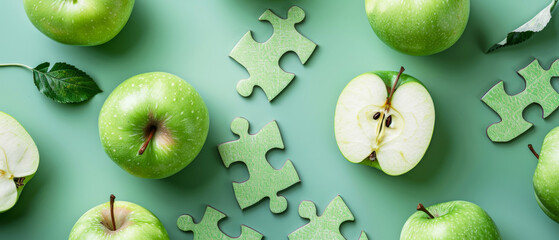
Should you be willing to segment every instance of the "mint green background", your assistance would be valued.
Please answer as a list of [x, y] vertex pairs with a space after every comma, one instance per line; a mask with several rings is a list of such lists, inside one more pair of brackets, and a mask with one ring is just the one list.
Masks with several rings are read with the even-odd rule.
[[[525, 118], [537, 126], [511, 143], [494, 144], [486, 137], [485, 128], [500, 118], [480, 101], [480, 97], [499, 80], [505, 80], [507, 92], [516, 93], [523, 89], [524, 83], [515, 72], [538, 57], [546, 69], [559, 55], [558, 37], [559, 21], [553, 21], [547, 30], [523, 45], [486, 55], [481, 52], [545, 7], [549, 1], [472, 0], [469, 23], [463, 36], [456, 45], [444, 52], [433, 56], [417, 57], [400, 54], [380, 42], [368, 24], [362, 0], [335, 1], [331, 0], [220, 0], [198, 1], [172, 0], [138, 0], [128, 24], [113, 41], [98, 47], [66, 46], [50, 40], [34, 28], [26, 17], [21, 1], [0, 1], [0, 62], [18, 62], [35, 66], [44, 61], [65, 61], [74, 64], [94, 77], [104, 91], [85, 104], [73, 105], [56, 104], [39, 94], [33, 84], [30, 72], [19, 68], [0, 68], [0, 110], [10, 114], [22, 123], [37, 143], [41, 156], [39, 170], [13, 209], [0, 215], [0, 239], [65, 239], [78, 218], [89, 209], [108, 200], [111, 193], [117, 194], [117, 199], [135, 202], [153, 211], [162, 221], [173, 239], [190, 239], [192, 235], [179, 231], [175, 222], [180, 214], [190, 213], [199, 221], [207, 203], [230, 215], [220, 226], [230, 235], [239, 235], [241, 223], [253, 227], [270, 239], [285, 239], [289, 233], [307, 222], [297, 215], [297, 206], [303, 200], [315, 201], [320, 212], [337, 194], [341, 195], [355, 215], [357, 221], [342, 225], [341, 231], [349, 239], [356, 239], [363, 228], [371, 239], [397, 239], [404, 223], [419, 201], [427, 205], [452, 200], [468, 200], [480, 205], [492, 216], [505, 239], [558, 239], [559, 226], [545, 216], [535, 201], [532, 182], [536, 161], [525, 145], [532, 142], [539, 151], [545, 133], [559, 124], [559, 113], [553, 113], [547, 120], [541, 120], [541, 108], [532, 105], [524, 112]], [[191, 83], [205, 99], [211, 116], [209, 137], [201, 154], [192, 164], [178, 174], [163, 180], [140, 179], [124, 172], [105, 155], [98, 136], [97, 117], [104, 100], [117, 85], [131, 76], [150, 71], [164, 71], [179, 75]], [[406, 72], [423, 81], [432, 94], [437, 113], [434, 137], [424, 159], [414, 170], [400, 177], [390, 177], [372, 168], [348, 163], [338, 151], [333, 133], [333, 117], [337, 98], [343, 87], [355, 76], [370, 70], [398, 70], [401, 65], [406, 67]], [[239, 115], [250, 119], [254, 132], [274, 119], [278, 121], [287, 149], [269, 152], [269, 161], [279, 168], [287, 158], [292, 159], [303, 182], [284, 192], [290, 204], [285, 214], [274, 215], [269, 212], [267, 201], [243, 211], [239, 210], [230, 181], [246, 179], [246, 169], [240, 163], [229, 170], [222, 165], [216, 146], [220, 143], [235, 139], [229, 128], [231, 120]], [[270, 25], [256, 20], [265, 9], [270, 8], [283, 17], [294, 3], [307, 12], [307, 20], [297, 28], [319, 46], [307, 64], [302, 66], [294, 54], [289, 54], [280, 61], [283, 68], [297, 75], [291, 85], [270, 104], [258, 88], [249, 99], [239, 96], [235, 90], [237, 80], [248, 77], [246, 71], [227, 55], [247, 30], [254, 30], [255, 40], [264, 41], [273, 33]]]

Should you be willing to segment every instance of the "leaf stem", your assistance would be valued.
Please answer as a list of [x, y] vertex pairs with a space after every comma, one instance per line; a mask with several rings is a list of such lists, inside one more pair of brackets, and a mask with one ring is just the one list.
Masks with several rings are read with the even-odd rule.
[[23, 64], [15, 63], [8, 63], [4, 64], [0, 64], [0, 67], [20, 67], [28, 69], [32, 71], [35, 70], [31, 67]]

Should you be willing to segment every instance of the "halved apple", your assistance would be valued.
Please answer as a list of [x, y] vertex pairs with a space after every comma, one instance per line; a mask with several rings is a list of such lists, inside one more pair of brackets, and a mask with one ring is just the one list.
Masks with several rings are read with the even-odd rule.
[[426, 152], [433, 134], [435, 117], [434, 105], [431, 97], [424, 85], [414, 77], [402, 73], [405, 68], [401, 68], [400, 72], [386, 71], [371, 72], [360, 75], [352, 80], [343, 90], [338, 100], [335, 115], [335, 133], [338, 146], [344, 157], [349, 161], [375, 167], [390, 175], [400, 175], [406, 173], [416, 166]]
[[38, 167], [39, 161], [39, 155], [38, 150], [32, 138], [20, 124], [12, 117], [5, 113], [0, 112], [0, 213], [8, 210], [15, 205], [23, 188], [34, 175]]

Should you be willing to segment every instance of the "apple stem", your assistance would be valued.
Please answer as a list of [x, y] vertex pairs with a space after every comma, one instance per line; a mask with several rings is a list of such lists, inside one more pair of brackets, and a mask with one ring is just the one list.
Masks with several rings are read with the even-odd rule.
[[111, 193], [110, 200], [110, 205], [111, 217], [113, 229], [113, 231], [116, 231], [117, 228], [116, 227], [115, 219], [114, 214], [114, 208], [115, 196], [112, 194]]
[[417, 207], [418, 212], [419, 211], [422, 211], [426, 213], [429, 217], [430, 219], [434, 219], [435, 218], [420, 202]]
[[405, 70], [406, 69], [402, 66], [396, 78], [390, 91], [390, 93], [387, 99], [386, 104], [386, 111], [388, 112], [390, 110], [390, 106], [391, 100], [393, 96], [395, 90], [397, 86], [399, 80], [402, 74]]
[[528, 144], [528, 147], [530, 150], [534, 155], [537, 159], [539, 159], [539, 155], [534, 149], [532, 145], [533, 144]]
[[0, 67], [19, 67], [26, 68], [33, 71], [34, 69], [31, 67], [23, 64], [13, 63], [8, 63], [4, 64], [0, 64]]
[[144, 153], [149, 144], [153, 137], [156, 130], [156, 127], [152, 126], [151, 128], [150, 126], [150, 132], [146, 140], [142, 146], [139, 150], [138, 154], [141, 155]]

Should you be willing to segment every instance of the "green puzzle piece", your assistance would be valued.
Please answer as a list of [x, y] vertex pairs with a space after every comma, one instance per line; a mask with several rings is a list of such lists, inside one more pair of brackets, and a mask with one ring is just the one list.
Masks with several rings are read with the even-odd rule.
[[[348, 221], [353, 221], [355, 218], [339, 194], [329, 204], [321, 216], [317, 216], [316, 205], [310, 201], [303, 201], [299, 207], [299, 215], [303, 218], [309, 219], [309, 223], [296, 230], [288, 235], [289, 240], [320, 240], [327, 239], [331, 240], [338, 239], [342, 240], [345, 239], [339, 230], [341, 223]], [[361, 232], [359, 240], [366, 240], [368, 239], [365, 232]]]
[[495, 111], [501, 117], [501, 122], [495, 123], [491, 125], [487, 128], [487, 136], [494, 142], [507, 142], [519, 136], [534, 125], [524, 120], [522, 113], [527, 106], [533, 103], [539, 104], [543, 110], [543, 118], [548, 117], [559, 105], [559, 95], [554, 89], [551, 84], [551, 78], [559, 76], [559, 64], [556, 60], [552, 65], [548, 71], [544, 70], [536, 59], [526, 67], [517, 72], [525, 79], [526, 85], [525, 90], [517, 95], [511, 96], [506, 93], [504, 89], [504, 83], [502, 80], [494, 86], [482, 97], [482, 101]]
[[225, 214], [210, 206], [207, 206], [206, 210], [202, 219], [199, 223], [194, 223], [193, 217], [189, 215], [182, 215], [178, 218], [177, 225], [179, 229], [186, 232], [191, 231], [194, 233], [194, 240], [229, 240], [233, 239], [246, 240], [259, 240], [263, 238], [263, 235], [251, 228], [244, 225], [241, 226], [241, 233], [239, 237], [233, 238], [223, 233], [218, 226], [218, 222], [226, 217]]
[[239, 94], [245, 97], [250, 96], [255, 85], [261, 86], [270, 102], [293, 80], [295, 74], [284, 72], [279, 65], [279, 61], [284, 54], [291, 51], [296, 53], [303, 64], [308, 60], [314, 51], [317, 45], [299, 33], [295, 28], [295, 24], [303, 21], [305, 17], [305, 13], [300, 7], [294, 6], [288, 10], [288, 15], [287, 19], [283, 19], [274, 14], [271, 10], [266, 10], [258, 20], [270, 22], [274, 28], [274, 32], [270, 39], [264, 43], [259, 43], [254, 40], [250, 31], [245, 34], [230, 53], [230, 57], [235, 60], [246, 68], [250, 76], [248, 79], [240, 80], [237, 85], [237, 90]]
[[282, 196], [277, 196], [278, 192], [300, 182], [297, 172], [291, 161], [287, 160], [283, 167], [278, 170], [274, 169], [269, 163], [265, 157], [268, 151], [275, 148], [283, 149], [284, 147], [278, 125], [275, 121], [268, 124], [260, 131], [256, 134], [252, 135], [248, 133], [249, 129], [249, 121], [243, 118], [237, 118], [232, 121], [231, 128], [232, 132], [239, 136], [239, 140], [229, 142], [219, 145], [218, 149], [224, 164], [227, 167], [236, 162], [244, 162], [247, 167], [250, 178], [244, 182], [234, 182], [233, 186], [236, 198], [241, 208], [244, 209], [257, 203], [265, 198], [270, 198], [270, 210], [274, 213], [280, 213], [286, 210], [287, 206], [287, 200]]

